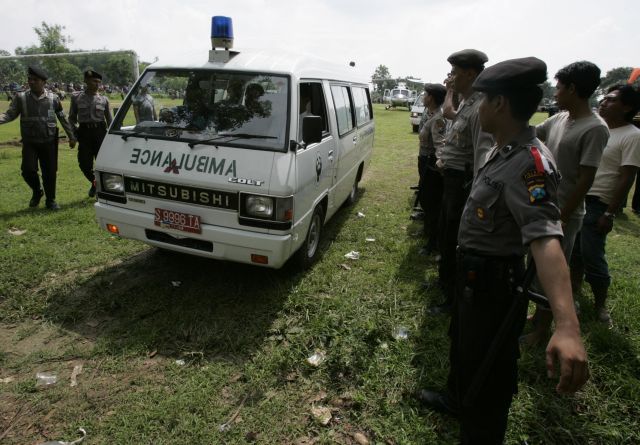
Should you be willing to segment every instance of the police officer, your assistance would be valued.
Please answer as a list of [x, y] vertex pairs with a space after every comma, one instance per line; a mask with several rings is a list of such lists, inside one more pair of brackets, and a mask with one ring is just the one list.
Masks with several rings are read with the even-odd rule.
[[419, 132], [419, 151], [418, 162], [420, 178], [419, 189], [420, 204], [425, 213], [424, 230], [429, 239], [422, 253], [427, 254], [437, 249], [437, 240], [438, 222], [442, 197], [442, 176], [436, 165], [436, 158], [441, 155], [445, 141], [446, 120], [443, 116], [442, 107], [447, 90], [443, 85], [429, 83], [425, 85], [424, 103], [425, 109], [423, 115], [427, 119], [421, 120]]
[[78, 152], [78, 162], [81, 170], [91, 184], [88, 194], [89, 198], [95, 196], [95, 178], [93, 170], [93, 164], [112, 119], [107, 97], [100, 94], [99, 90], [102, 80], [102, 75], [94, 70], [85, 70], [84, 75], [85, 87], [84, 91], [74, 94], [71, 99], [70, 115], [69, 120], [76, 130], [77, 138], [79, 143]]
[[457, 243], [457, 236], [461, 213], [470, 188], [473, 175], [484, 155], [492, 145], [491, 136], [482, 132], [478, 117], [478, 108], [482, 94], [473, 90], [471, 86], [478, 74], [483, 70], [488, 58], [483, 52], [473, 49], [467, 49], [451, 54], [447, 60], [452, 66], [450, 84], [454, 91], [462, 96], [463, 100], [456, 113], [451, 127], [446, 136], [445, 146], [438, 162], [438, 167], [443, 169], [443, 195], [441, 212], [439, 222], [440, 232], [438, 237], [441, 257], [439, 264], [439, 282], [445, 293], [445, 302], [429, 309], [431, 313], [449, 313], [452, 304], [455, 285], [455, 251]]
[[463, 212], [459, 233], [456, 298], [451, 323], [450, 369], [446, 394], [424, 390], [418, 395], [430, 408], [457, 415], [461, 422], [461, 442], [465, 444], [501, 444], [506, 430], [508, 410], [517, 387], [518, 338], [525, 321], [528, 301], [516, 286], [523, 281], [525, 248], [529, 248], [537, 268], [537, 273], [548, 297], [557, 324], [546, 350], [547, 371], [553, 374], [555, 362], [559, 360], [560, 380], [556, 388], [559, 393], [571, 393], [581, 388], [588, 378], [586, 357], [573, 304], [568, 270], [560, 242], [563, 234], [557, 202], [558, 174], [549, 150], [535, 137], [535, 130], [527, 125], [542, 96], [542, 90], [537, 86], [546, 80], [546, 65], [539, 59], [529, 57], [504, 61], [486, 69], [473, 83], [474, 90], [487, 92], [479, 107], [479, 117], [482, 128], [494, 135], [496, 143], [487, 155], [486, 163], [479, 169]]
[[[23, 146], [21, 170], [24, 180], [32, 188], [32, 197], [29, 203], [29, 207], [37, 207], [44, 193], [46, 197], [46, 207], [51, 210], [59, 210], [59, 206], [56, 202], [56, 182], [58, 147], [58, 131], [56, 117], [69, 137], [69, 144], [72, 149], [76, 142], [72, 128], [65, 115], [59, 99], [52, 93], [45, 89], [46, 81], [48, 77], [45, 71], [38, 67], [30, 66], [28, 70], [28, 80], [29, 90], [14, 97], [7, 112], [0, 115], [0, 124], [12, 121], [20, 115], [20, 127]], [[43, 192], [38, 173], [38, 162], [41, 168]]]

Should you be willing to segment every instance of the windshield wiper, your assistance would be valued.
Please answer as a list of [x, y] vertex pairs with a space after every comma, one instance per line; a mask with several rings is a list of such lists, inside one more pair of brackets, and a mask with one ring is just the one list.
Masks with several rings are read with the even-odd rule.
[[243, 133], [232, 134], [218, 134], [216, 137], [204, 140], [199, 141], [195, 141], [188, 143], [189, 147], [192, 148], [196, 145], [200, 144], [204, 144], [216, 141], [225, 138], [232, 138], [231, 141], [238, 139], [277, 139], [277, 137], [273, 136], [262, 135]]
[[[147, 132], [144, 131], [139, 131], [128, 134], [125, 134], [121, 135], [122, 139], [126, 141], [130, 137], [140, 137], [138, 136]], [[145, 140], [148, 140], [148, 136], [144, 136]]]
[[277, 137], [275, 136], [261, 135], [256, 134], [240, 133], [228, 133], [223, 135], [218, 134], [221, 136], [229, 137], [233, 137], [237, 139], [277, 139]]
[[193, 141], [188, 143], [189, 148], [193, 148], [196, 146], [194, 145], [202, 144], [206, 144], [224, 138], [225, 138], [229, 135], [216, 135], [218, 136], [212, 138], [199, 141]]

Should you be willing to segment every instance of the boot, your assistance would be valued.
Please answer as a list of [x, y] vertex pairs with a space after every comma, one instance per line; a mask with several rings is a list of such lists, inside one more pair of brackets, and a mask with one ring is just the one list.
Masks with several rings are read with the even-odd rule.
[[39, 204], [41, 199], [44, 194], [43, 190], [41, 189], [37, 189], [33, 191], [33, 192], [31, 200], [29, 202], [29, 207], [37, 207]]

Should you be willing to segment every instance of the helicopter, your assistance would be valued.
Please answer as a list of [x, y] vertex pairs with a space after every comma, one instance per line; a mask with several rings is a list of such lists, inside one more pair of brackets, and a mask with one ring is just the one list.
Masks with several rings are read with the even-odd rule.
[[[397, 84], [391, 89], [385, 89], [383, 93], [383, 101], [386, 105], [385, 110], [394, 109], [397, 107], [405, 107], [410, 110], [417, 97], [417, 92], [409, 87], [406, 83], [411, 83], [424, 84], [420, 79], [406, 78], [405, 81], [397, 80]], [[372, 79], [373, 82], [387, 82], [391, 79]], [[384, 85], [384, 83], [380, 83], [379, 85]]]

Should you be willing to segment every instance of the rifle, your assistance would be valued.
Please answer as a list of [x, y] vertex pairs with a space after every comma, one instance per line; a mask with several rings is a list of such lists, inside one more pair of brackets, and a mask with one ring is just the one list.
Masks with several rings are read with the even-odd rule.
[[548, 299], [544, 296], [530, 290], [529, 288], [536, 274], [536, 270], [535, 261], [531, 258], [524, 275], [521, 285], [516, 287], [516, 294], [512, 304], [485, 356], [480, 366], [476, 372], [463, 400], [463, 406], [471, 406], [477, 397], [487, 378], [498, 354], [504, 346], [508, 334], [512, 328], [517, 316], [518, 316], [520, 305], [529, 300], [546, 307], [550, 307]]

